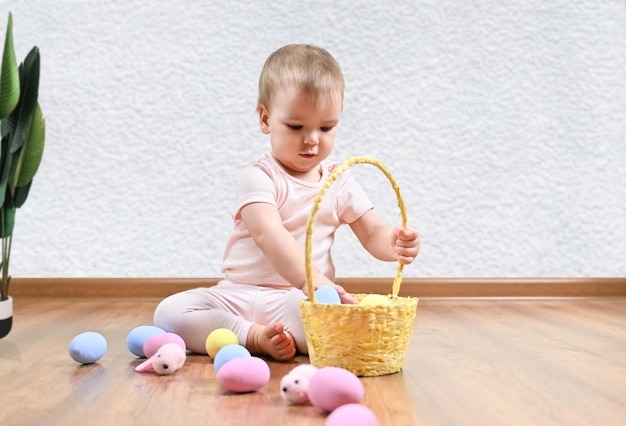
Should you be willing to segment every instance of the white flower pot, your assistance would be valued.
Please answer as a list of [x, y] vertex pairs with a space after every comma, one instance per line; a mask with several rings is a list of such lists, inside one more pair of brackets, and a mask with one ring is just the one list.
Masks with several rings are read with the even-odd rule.
[[9, 296], [7, 300], [0, 301], [0, 338], [7, 336], [11, 330], [12, 326], [13, 314], [13, 299]]

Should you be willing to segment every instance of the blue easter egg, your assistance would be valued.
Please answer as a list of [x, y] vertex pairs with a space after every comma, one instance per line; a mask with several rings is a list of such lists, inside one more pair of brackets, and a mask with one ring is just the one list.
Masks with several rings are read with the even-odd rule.
[[341, 300], [339, 295], [337, 291], [333, 286], [327, 285], [321, 285], [315, 292], [315, 297], [317, 302], [325, 304], [340, 304]]
[[144, 352], [143, 347], [146, 341], [151, 337], [157, 334], [165, 333], [165, 331], [159, 327], [147, 325], [143, 325], [135, 328], [128, 334], [126, 342], [127, 347], [130, 352], [137, 356], [142, 358], [146, 356]]
[[217, 353], [214, 359], [214, 368], [217, 373], [221, 367], [229, 361], [237, 358], [246, 357], [251, 357], [250, 353], [244, 346], [237, 344], [230, 344], [221, 348]]
[[89, 364], [94, 363], [104, 356], [107, 350], [107, 341], [100, 333], [94, 332], [83, 332], [72, 339], [69, 346], [69, 353], [72, 359], [77, 362], [83, 364]]

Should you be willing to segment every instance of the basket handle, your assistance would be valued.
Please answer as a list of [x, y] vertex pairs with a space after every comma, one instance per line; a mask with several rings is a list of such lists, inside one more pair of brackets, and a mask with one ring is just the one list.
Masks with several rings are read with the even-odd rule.
[[[306, 283], [308, 287], [310, 301], [316, 304], [313, 277], [312, 252], [312, 238], [315, 220], [321, 206], [322, 200], [327, 191], [344, 171], [357, 164], [370, 164], [375, 166], [382, 171], [389, 181], [396, 195], [402, 221], [402, 227], [407, 229], [407, 211], [404, 200], [400, 192], [399, 186], [387, 168], [379, 160], [368, 157], [351, 157], [343, 163], [334, 168], [334, 169], [324, 183], [313, 202], [312, 208], [306, 226], [305, 253], [305, 261]], [[401, 286], [403, 265], [398, 261], [397, 270], [392, 289], [392, 293], [393, 297], [397, 297]]]

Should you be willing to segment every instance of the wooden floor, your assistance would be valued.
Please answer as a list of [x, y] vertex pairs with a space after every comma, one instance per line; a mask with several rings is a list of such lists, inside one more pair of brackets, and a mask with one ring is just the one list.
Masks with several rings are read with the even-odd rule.
[[[376, 413], [381, 425], [626, 425], [626, 298], [574, 298], [570, 299], [422, 299], [419, 304], [415, 327], [403, 372], [383, 377], [361, 378], [366, 394], [364, 403]], [[150, 323], [158, 299], [45, 298], [27, 298], [14, 300], [14, 326], [9, 336], [0, 340], [0, 425], [262, 425], [323, 425], [326, 416], [311, 406], [287, 406], [280, 397], [278, 381], [296, 363], [308, 362], [306, 357], [298, 357], [291, 363], [270, 363], [272, 381], [257, 393], [234, 395], [223, 391], [216, 381], [212, 361], [206, 356], [190, 355], [184, 367], [173, 375], [163, 377], [133, 372], [139, 360], [126, 349], [126, 336], [133, 327]], [[69, 357], [67, 349], [71, 339], [82, 331], [98, 331], [108, 339], [108, 353], [96, 364], [81, 367]]]

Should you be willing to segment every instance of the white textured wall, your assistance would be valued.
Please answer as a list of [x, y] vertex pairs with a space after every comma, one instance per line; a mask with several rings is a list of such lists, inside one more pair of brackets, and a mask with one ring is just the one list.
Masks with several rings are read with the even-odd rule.
[[[392, 170], [407, 200], [410, 223], [421, 231], [424, 247], [417, 263], [405, 269], [405, 276], [625, 276], [626, 272], [626, 3], [622, 0], [415, 1], [189, 1], [0, 0], [0, 30], [4, 33], [8, 9], [14, 13], [14, 37], [20, 61], [34, 43], [42, 49], [41, 103], [48, 122], [46, 152], [27, 204], [18, 212], [11, 271], [15, 277], [219, 277], [222, 252], [231, 224], [229, 216], [237, 170], [242, 164], [268, 149], [268, 140], [259, 132], [254, 112], [258, 72], [269, 52], [288, 42], [312, 42], [328, 48], [342, 64], [347, 82], [345, 109], [334, 158], [340, 161], [352, 155], [377, 156]], [[369, 259], [346, 230], [339, 233], [335, 255], [339, 276], [393, 276], [394, 266]], [[362, 166], [356, 172], [387, 219], [397, 221], [396, 205], [386, 180], [375, 169]]]

